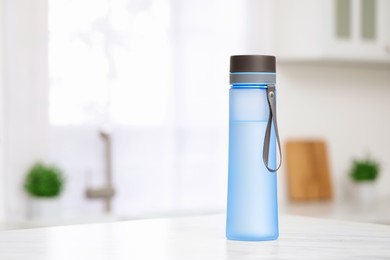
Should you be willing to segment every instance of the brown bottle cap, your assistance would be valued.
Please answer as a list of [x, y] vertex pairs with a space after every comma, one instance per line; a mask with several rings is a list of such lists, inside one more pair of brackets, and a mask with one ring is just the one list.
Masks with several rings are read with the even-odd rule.
[[276, 72], [275, 57], [276, 56], [260, 55], [236, 55], [230, 57], [230, 72], [267, 72], [274, 73]]

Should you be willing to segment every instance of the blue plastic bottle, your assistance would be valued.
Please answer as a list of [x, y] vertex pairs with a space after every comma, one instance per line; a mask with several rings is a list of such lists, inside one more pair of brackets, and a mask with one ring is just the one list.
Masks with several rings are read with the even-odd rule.
[[279, 137], [277, 131], [275, 92], [275, 56], [258, 55], [231, 56], [230, 73], [229, 114], [229, 150], [228, 195], [226, 233], [226, 237], [231, 240], [256, 241], [278, 239], [278, 234], [277, 179], [276, 172], [280, 165], [276, 161], [276, 143], [280, 148]]

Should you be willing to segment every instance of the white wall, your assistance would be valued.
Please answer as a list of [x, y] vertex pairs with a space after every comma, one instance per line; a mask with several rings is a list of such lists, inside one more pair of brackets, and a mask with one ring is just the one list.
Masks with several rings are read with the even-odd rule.
[[348, 187], [348, 172], [352, 158], [364, 156], [368, 153], [380, 161], [382, 168], [378, 186], [378, 193], [382, 196], [390, 196], [390, 192], [388, 188], [390, 184], [390, 140], [389, 136], [390, 130], [390, 66], [350, 65], [339, 64], [333, 65], [310, 64], [306, 65], [290, 64], [278, 65], [278, 98], [280, 130], [282, 138], [284, 142], [291, 138], [322, 138], [327, 141], [333, 180], [337, 199], [345, 198]]
[[4, 188], [5, 187], [4, 180], [4, 174], [5, 176], [4, 167], [4, 80], [3, 69], [4, 71], [3, 62], [4, 58], [3, 47], [3, 43], [4, 39], [3, 32], [4, 25], [3, 21], [4, 17], [4, 9], [3, 2], [4, 1], [0, 0], [0, 224], [5, 219], [4, 196], [5, 195]]
[[5, 87], [4, 91], [5, 101], [5, 157], [6, 209], [8, 218], [13, 220], [24, 217], [25, 209], [25, 194], [23, 188], [23, 179], [28, 169], [36, 160], [47, 158], [48, 109], [48, 65], [47, 48], [48, 44], [47, 21], [47, 0], [30, 1], [26, 0], [5, 0], [4, 5], [5, 19], [4, 44], [5, 54], [4, 58], [5, 74]]

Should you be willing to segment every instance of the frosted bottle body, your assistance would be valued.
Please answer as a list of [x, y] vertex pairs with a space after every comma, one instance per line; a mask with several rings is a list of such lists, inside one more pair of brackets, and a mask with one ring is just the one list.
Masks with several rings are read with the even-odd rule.
[[[277, 180], [277, 174], [269, 171], [265, 166], [262, 159], [263, 146], [266, 126], [268, 121], [269, 113], [267, 101], [266, 85], [258, 85], [256, 86], [232, 85], [229, 94], [229, 155], [228, 178], [228, 195], [227, 218], [226, 235], [228, 239], [253, 241], [262, 240], [272, 240], [278, 237]], [[276, 168], [276, 146], [275, 135], [271, 133], [269, 156], [269, 167]]]

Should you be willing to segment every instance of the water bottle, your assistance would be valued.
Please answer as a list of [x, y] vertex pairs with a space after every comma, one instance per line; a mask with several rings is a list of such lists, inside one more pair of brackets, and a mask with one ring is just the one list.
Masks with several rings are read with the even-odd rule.
[[[226, 230], [226, 239], [235, 240], [250, 241], [273, 240], [278, 238], [277, 176], [276, 172], [281, 164], [280, 144], [276, 116], [276, 91], [275, 86], [276, 80], [275, 57], [262, 55], [240, 55], [231, 57], [230, 64], [229, 119], [229, 154], [228, 177], [228, 196]], [[279, 151], [279, 163], [277, 163], [276, 147]]]

